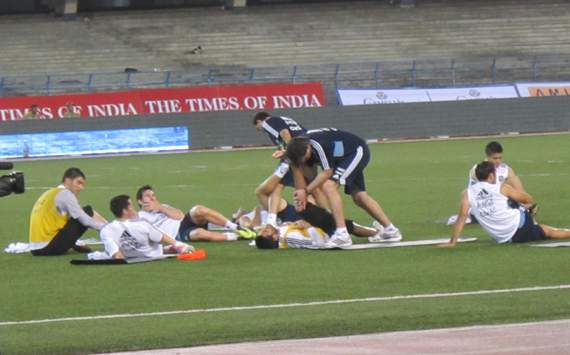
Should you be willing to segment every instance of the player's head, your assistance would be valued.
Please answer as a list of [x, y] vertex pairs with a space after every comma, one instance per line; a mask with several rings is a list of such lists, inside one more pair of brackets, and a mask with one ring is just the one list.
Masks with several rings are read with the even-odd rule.
[[139, 207], [146, 203], [152, 202], [152, 201], [156, 200], [156, 197], [152, 187], [149, 185], [144, 185], [137, 190], [136, 197]]
[[79, 168], [73, 167], [67, 169], [64, 173], [62, 178], [62, 182], [65, 187], [73, 193], [77, 195], [85, 188], [86, 178], [83, 172]]
[[[491, 162], [487, 161], [483, 161], [476, 166], [475, 172], [476, 176], [479, 181], [490, 181], [490, 180], [494, 181], [495, 171], [495, 165]], [[490, 176], [492, 176], [492, 179], [490, 179]]]
[[487, 161], [493, 162], [492, 163], [496, 166], [497, 166], [501, 164], [503, 159], [503, 148], [500, 143], [496, 142], [497, 141], [493, 141], [489, 143], [488, 143], [485, 148], [485, 152], [487, 157]]
[[272, 225], [268, 224], [261, 230], [255, 240], [257, 248], [262, 249], [275, 249], [279, 247], [279, 234], [278, 230], [274, 227]]
[[306, 162], [310, 158], [311, 150], [310, 142], [308, 137], [299, 136], [292, 139], [287, 146], [286, 152], [286, 156], [291, 162], [293, 164], [297, 166]]
[[259, 132], [262, 128], [263, 121], [267, 119], [271, 115], [267, 112], [258, 112], [253, 118], [253, 124]]
[[119, 195], [112, 198], [110, 202], [110, 209], [113, 214], [116, 218], [125, 218], [132, 219], [137, 217], [137, 213], [133, 206], [129, 196], [127, 195]]

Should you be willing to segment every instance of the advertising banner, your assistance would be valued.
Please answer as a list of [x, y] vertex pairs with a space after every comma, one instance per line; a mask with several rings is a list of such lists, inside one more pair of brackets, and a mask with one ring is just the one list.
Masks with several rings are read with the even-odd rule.
[[501, 86], [469, 87], [459, 88], [425, 89], [398, 89], [356, 90], [349, 90], [339, 89], [338, 93], [342, 105], [390, 104], [395, 103], [429, 102], [444, 101], [454, 101], [484, 99], [515, 98], [519, 96], [513, 85]]
[[[187, 88], [145, 89], [128, 91], [50, 96], [35, 96], [0, 98], [0, 120], [5, 121], [33, 118], [42, 119], [50, 119], [68, 117], [104, 117], [161, 114], [170, 113], [189, 113], [219, 111], [254, 110], [284, 109], [314, 107], [321, 107], [326, 105], [324, 92], [321, 83], [301, 83], [299, 84], [257, 84], [193, 87]], [[37, 112], [31, 115], [30, 111]]]
[[167, 151], [188, 149], [190, 145], [187, 127], [162, 127], [158, 128], [142, 128], [107, 130], [64, 132], [54, 132], [6, 135], [0, 135], [0, 158], [18, 158], [64, 156], [69, 155], [122, 153]]
[[542, 83], [516, 83], [517, 90], [518, 90], [521, 97], [532, 97], [555, 96], [570, 96], [570, 82], [544, 82]]

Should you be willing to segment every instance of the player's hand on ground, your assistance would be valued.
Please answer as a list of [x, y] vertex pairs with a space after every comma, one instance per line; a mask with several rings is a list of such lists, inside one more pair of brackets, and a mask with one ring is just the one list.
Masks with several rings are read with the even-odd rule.
[[307, 195], [305, 189], [299, 189], [294, 191], [294, 198], [296, 209], [296, 210], [300, 212], [305, 210], [306, 206], [307, 199]]
[[283, 150], [279, 150], [275, 151], [272, 155], [272, 157], [276, 159], [280, 159], [285, 153], [285, 151]]

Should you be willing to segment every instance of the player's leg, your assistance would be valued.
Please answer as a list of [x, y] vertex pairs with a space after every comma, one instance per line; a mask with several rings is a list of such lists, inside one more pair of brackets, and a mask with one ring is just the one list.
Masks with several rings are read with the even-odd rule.
[[238, 239], [237, 235], [233, 233], [221, 233], [212, 231], [202, 228], [196, 228], [190, 232], [189, 237], [189, 241], [199, 241], [216, 242], [229, 241], [233, 241]]
[[357, 206], [363, 209], [372, 217], [376, 220], [379, 221], [382, 226], [386, 227], [392, 224], [392, 223], [378, 202], [374, 199], [365, 191], [353, 191], [351, 194], [352, 199]]
[[540, 228], [542, 228], [546, 237], [553, 239], [565, 239], [570, 238], [570, 229], [552, 227], [547, 225], [541, 224], [539, 224]]
[[352, 242], [350, 235], [347, 229], [345, 218], [343, 202], [340, 194], [338, 190], [339, 184], [337, 181], [329, 180], [322, 184], [321, 188], [327, 199], [337, 228], [326, 245], [328, 247], [351, 246]]
[[209, 223], [215, 224], [236, 232], [240, 236], [247, 239], [255, 237], [255, 232], [248, 229], [241, 228], [240, 226], [233, 222], [228, 219], [219, 212], [210, 208], [200, 205], [196, 205], [190, 210], [189, 214], [192, 222], [199, 226], [205, 226]]
[[[76, 246], [77, 240], [86, 232], [87, 228], [80, 223], [77, 219], [70, 218], [66, 224], [56, 235], [50, 242], [48, 245], [41, 249], [31, 251], [32, 254], [36, 256], [47, 256], [62, 255], [72, 248], [79, 252], [87, 253], [93, 251], [88, 247]], [[92, 217], [94, 213], [93, 209], [89, 206], [82, 208], [88, 215]]]
[[287, 202], [281, 198], [284, 187], [285, 186], [279, 183], [273, 190], [269, 196], [268, 201], [268, 210], [267, 223], [272, 225], [276, 225], [277, 217], [278, 212], [286, 208]]
[[273, 174], [257, 187], [255, 191], [256, 196], [259, 202], [264, 209], [269, 211], [270, 208], [269, 203], [269, 199], [273, 191], [282, 183], [282, 179], [289, 181], [290, 179], [292, 184], [292, 175], [289, 164], [282, 161], [276, 169]]

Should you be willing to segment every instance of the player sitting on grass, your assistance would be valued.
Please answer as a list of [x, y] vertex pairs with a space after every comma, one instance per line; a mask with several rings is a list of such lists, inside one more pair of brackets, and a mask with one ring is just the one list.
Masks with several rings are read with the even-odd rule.
[[92, 252], [90, 248], [76, 245], [77, 240], [90, 228], [99, 230], [107, 221], [89, 206], [82, 208], [79, 203], [78, 197], [86, 184], [86, 178], [83, 172], [78, 168], [69, 168], [64, 172], [61, 185], [50, 189], [42, 194], [34, 204], [30, 217], [29, 240], [34, 250], [30, 252], [36, 256], [63, 255], [71, 248], [79, 252]]
[[[139, 205], [142, 209], [139, 213], [139, 217], [147, 221], [155, 227], [170, 235], [181, 241], [234, 241], [239, 239], [237, 238], [251, 239], [255, 237], [255, 232], [230, 221], [217, 211], [204, 206], [198, 205], [191, 208], [189, 212], [185, 213], [178, 209], [162, 203], [158, 200], [151, 186], [145, 185], [138, 189], [136, 196]], [[223, 226], [231, 232], [222, 233], [208, 230], [208, 223]]]
[[[120, 195], [113, 198], [110, 203], [110, 209], [116, 219], [103, 227], [100, 233], [101, 239], [104, 244], [106, 253], [114, 259], [141, 258], [157, 258], [162, 256], [166, 253], [173, 252], [181, 254], [193, 251], [191, 246], [176, 240], [170, 236], [160, 231], [147, 222], [138, 218], [137, 212], [134, 208], [128, 195]], [[163, 245], [167, 247], [163, 250]]]
[[[494, 164], [496, 169], [496, 183], [501, 184], [505, 183], [509, 185], [514, 189], [518, 191], [526, 192], [520, 179], [512, 168], [503, 161], [503, 148], [501, 144], [495, 141], [492, 141], [487, 144], [485, 148], [486, 160]], [[469, 172], [468, 183], [468, 187], [478, 182], [475, 172], [477, 164], [475, 164]], [[537, 205], [533, 204], [532, 206], [526, 206], [530, 211], [533, 216], [537, 213]], [[457, 219], [457, 215], [452, 215], [448, 220], [448, 225], [454, 224]], [[470, 212], [465, 223], [477, 223]]]
[[[302, 212], [308, 194], [313, 193], [317, 188], [321, 188], [326, 198], [336, 222], [336, 229], [329, 242], [330, 247], [351, 245], [352, 241], [346, 227], [343, 203], [338, 190], [339, 186], [343, 185], [345, 194], [350, 194], [355, 204], [366, 211], [369, 215], [375, 219], [375, 227], [381, 224], [385, 229], [383, 236], [391, 241], [401, 241], [402, 236], [398, 228], [394, 226], [378, 202], [366, 192], [364, 171], [370, 159], [369, 148], [363, 139], [351, 133], [333, 128], [324, 128], [308, 131], [306, 137], [297, 137], [291, 140], [287, 147], [286, 155], [291, 160], [296, 190], [295, 195], [299, 201], [298, 210]], [[315, 179], [307, 185], [302, 168], [319, 163], [322, 169]]]
[[[292, 248], [327, 248], [330, 237], [334, 232], [336, 228], [334, 217], [327, 211], [307, 201], [304, 211], [300, 211], [299, 220], [291, 223], [285, 223], [279, 226], [268, 224], [260, 231], [258, 236], [255, 240], [257, 247], [261, 249]], [[359, 237], [368, 237], [369, 241], [374, 242], [383, 241], [381, 237], [384, 229], [378, 230], [373, 228], [362, 226], [350, 220], [345, 221], [348, 232]]]
[[[477, 181], [462, 193], [460, 208], [458, 218], [454, 225], [451, 240], [441, 246], [454, 246], [462, 231], [470, 209], [483, 229], [498, 243], [520, 243], [550, 239], [557, 239], [570, 238], [570, 229], [560, 229], [541, 224], [535, 224], [529, 211], [522, 206], [533, 206], [533, 198], [526, 192], [517, 190], [508, 184], [501, 184], [497, 182], [495, 165], [491, 162], [485, 161], [477, 165], [475, 170]], [[518, 203], [520, 206], [513, 206], [509, 203], [509, 199]]]

